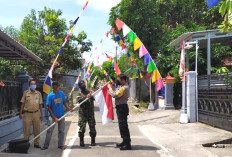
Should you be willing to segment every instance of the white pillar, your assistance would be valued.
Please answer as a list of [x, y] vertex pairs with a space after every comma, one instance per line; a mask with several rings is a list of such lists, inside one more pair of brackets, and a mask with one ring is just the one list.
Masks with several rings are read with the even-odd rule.
[[187, 112], [188, 118], [190, 123], [196, 122], [197, 121], [196, 114], [196, 72], [194, 71], [189, 71], [191, 72], [187, 72]]

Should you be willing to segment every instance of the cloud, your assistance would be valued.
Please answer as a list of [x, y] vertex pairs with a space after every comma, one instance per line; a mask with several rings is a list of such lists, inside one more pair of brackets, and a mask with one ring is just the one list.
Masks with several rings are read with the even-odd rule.
[[[88, 3], [88, 7], [98, 10], [105, 12], [105, 13], [109, 13], [111, 8], [115, 6], [120, 2], [122, 1], [120, 0], [91, 0], [89, 4]], [[82, 5], [81, 6], [85, 4], [86, 0], [76, 0], [76, 2], [78, 5]]]

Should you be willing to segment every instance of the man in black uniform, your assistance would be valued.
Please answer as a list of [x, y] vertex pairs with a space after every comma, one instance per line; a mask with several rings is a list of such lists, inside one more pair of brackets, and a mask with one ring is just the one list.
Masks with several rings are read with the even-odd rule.
[[115, 90], [114, 86], [108, 85], [109, 90], [109, 94], [115, 99], [116, 110], [118, 119], [120, 133], [123, 140], [122, 143], [115, 145], [118, 147], [120, 147], [120, 150], [131, 150], [131, 144], [130, 133], [128, 127], [127, 117], [129, 114], [129, 110], [127, 102], [130, 95], [129, 87], [127, 81], [127, 76], [124, 74], [120, 74], [119, 76], [118, 74], [117, 81], [118, 86]]

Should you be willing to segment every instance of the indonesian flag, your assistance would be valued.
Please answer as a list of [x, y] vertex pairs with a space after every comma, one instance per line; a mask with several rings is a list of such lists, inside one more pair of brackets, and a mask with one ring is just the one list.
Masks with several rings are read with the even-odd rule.
[[93, 98], [94, 97], [96, 102], [98, 103], [100, 111], [102, 118], [102, 123], [103, 125], [109, 123], [110, 121], [111, 123], [113, 119], [114, 120], [113, 106], [112, 99], [111, 95], [108, 94], [109, 89], [106, 84], [106, 86], [103, 87], [98, 91], [93, 94]]
[[180, 61], [179, 74], [182, 74], [184, 72], [185, 66], [185, 59], [184, 50], [184, 46], [185, 44], [183, 40], [182, 45], [181, 56]]

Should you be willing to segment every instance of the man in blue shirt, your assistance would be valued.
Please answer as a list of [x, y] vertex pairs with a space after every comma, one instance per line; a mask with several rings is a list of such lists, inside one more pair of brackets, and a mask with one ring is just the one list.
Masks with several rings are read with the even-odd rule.
[[[60, 120], [58, 119], [60, 118], [65, 114], [64, 107], [65, 106], [69, 111], [73, 111], [69, 106], [66, 101], [65, 95], [64, 95], [63, 91], [60, 90], [60, 84], [57, 82], [53, 82], [52, 84], [53, 92], [50, 93], [47, 97], [46, 105], [49, 112], [54, 122], [58, 123], [58, 148], [63, 150], [65, 149], [63, 145], [64, 143], [64, 136], [65, 122], [65, 118], [64, 118]], [[55, 125], [47, 131], [45, 142], [43, 148], [40, 148], [43, 150], [48, 149], [49, 145]]]

